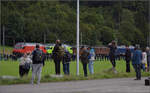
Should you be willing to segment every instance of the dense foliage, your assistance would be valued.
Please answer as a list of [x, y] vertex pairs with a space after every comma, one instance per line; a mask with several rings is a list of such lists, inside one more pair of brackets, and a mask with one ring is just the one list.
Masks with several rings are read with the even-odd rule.
[[[54, 43], [56, 39], [60, 39], [64, 43], [75, 45], [76, 43], [76, 2], [74, 1], [67, 2], [67, 1], [63, 2], [47, 1], [32, 1], [28, 2], [26, 1], [22, 2], [12, 1], [14, 2], [8, 1], [2, 1], [1, 6], [1, 31], [3, 26], [5, 28], [6, 40], [6, 45], [12, 45], [18, 42], [35, 42], [50, 43]], [[148, 1], [99, 1], [91, 2], [87, 1], [85, 2], [80, 2], [80, 43], [83, 44], [96, 46], [103, 45], [107, 45], [110, 41], [114, 40], [118, 41], [118, 45], [125, 44], [139, 44], [142, 46], [146, 46], [148, 39], [148, 32], [150, 31], [149, 24], [150, 26], [149, 11], [149, 5]], [[2, 33], [1, 36], [2, 38]]]

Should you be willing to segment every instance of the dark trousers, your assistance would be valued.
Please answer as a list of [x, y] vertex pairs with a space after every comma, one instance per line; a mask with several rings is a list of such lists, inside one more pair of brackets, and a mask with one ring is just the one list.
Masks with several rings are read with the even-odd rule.
[[130, 72], [130, 61], [128, 60], [126, 60], [126, 72]]
[[84, 76], [87, 77], [87, 63], [82, 63], [83, 66]]
[[134, 66], [136, 74], [136, 79], [141, 79], [141, 65], [139, 64], [134, 64]]
[[65, 75], [69, 75], [70, 74], [69, 67], [69, 63], [65, 63], [64, 65], [63, 63], [63, 71]]
[[148, 59], [147, 64], [148, 71], [150, 71], [150, 61]]
[[60, 61], [62, 60], [54, 60], [55, 66], [55, 71], [56, 75], [60, 75]]
[[28, 75], [30, 69], [26, 69], [25, 66], [21, 65], [20, 67], [19, 65], [19, 73], [20, 77], [23, 77], [24, 75]]
[[112, 64], [112, 65], [115, 69], [116, 66], [116, 63], [115, 58], [111, 58], [110, 60]]

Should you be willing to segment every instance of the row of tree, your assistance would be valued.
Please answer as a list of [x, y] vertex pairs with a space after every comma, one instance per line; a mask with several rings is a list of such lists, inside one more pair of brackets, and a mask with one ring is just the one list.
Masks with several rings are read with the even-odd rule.
[[[18, 42], [34, 42], [51, 43], [55, 43], [55, 39], [59, 39], [64, 43], [72, 45], [76, 45], [76, 2], [74, 1], [36, 1], [21, 1], [23, 2], [16, 1], [10, 2], [12, 1], [2, 1], [1, 4], [1, 32], [5, 27], [5, 33], [6, 41], [5, 39], [7, 45], [13, 45]], [[119, 45], [129, 44], [130, 45], [139, 44], [142, 46], [147, 46], [149, 32], [150, 30], [149, 25], [150, 27], [149, 10], [149, 1], [97, 1], [93, 2], [87, 1], [81, 1], [80, 4], [80, 44], [92, 45], [93, 46], [106, 45], [113, 40], [117, 40]], [[2, 33], [1, 36], [2, 39]]]

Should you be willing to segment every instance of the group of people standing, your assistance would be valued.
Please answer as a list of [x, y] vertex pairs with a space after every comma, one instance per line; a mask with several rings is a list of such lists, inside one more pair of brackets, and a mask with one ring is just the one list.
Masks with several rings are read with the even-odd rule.
[[[136, 45], [133, 52], [131, 52], [131, 49], [130, 51], [128, 44], [126, 47], [125, 57], [126, 63], [126, 72], [129, 73], [130, 71], [130, 61], [132, 61], [132, 65], [136, 73], [136, 79], [134, 80], [141, 80], [141, 69], [143, 69], [143, 71], [150, 71], [150, 50], [148, 46], [145, 50], [144, 48], [143, 51], [141, 51], [139, 45]], [[110, 61], [112, 64], [112, 70], [115, 72], [113, 73], [117, 73], [116, 68], [115, 70], [116, 65], [115, 56], [115, 52], [117, 48], [117, 46], [115, 42], [116, 41], [111, 41], [113, 42], [109, 43], [108, 47], [110, 48], [109, 57]]]
[[[45, 55], [41, 49], [40, 51], [40, 46], [37, 44], [34, 51], [31, 53], [26, 53], [20, 58], [19, 73], [20, 77], [23, 77], [24, 75], [28, 75], [28, 73], [30, 69], [31, 66], [32, 68], [32, 73], [31, 84], [34, 84], [35, 76], [37, 76], [37, 84], [40, 84], [41, 76], [42, 69], [45, 64], [45, 59], [46, 59]], [[63, 71], [65, 75], [69, 75], [70, 73], [70, 64], [72, 56], [67, 49], [67, 47], [66, 46], [62, 47], [62, 45], [60, 41], [61, 40], [56, 40], [56, 43], [52, 52], [52, 57], [54, 61], [55, 67], [55, 73], [56, 75], [60, 75], [61, 73], [60, 68], [61, 66], [60, 65], [62, 60], [63, 67]], [[87, 65], [89, 62], [89, 70], [92, 75], [94, 73], [93, 64], [94, 59], [95, 61], [95, 56], [94, 49], [93, 49], [89, 47], [88, 50], [84, 47], [82, 47], [83, 52], [81, 52], [81, 61], [83, 65], [84, 75], [85, 76], [87, 76]]]
[[[34, 84], [34, 80], [36, 75], [38, 79], [36, 84], [40, 84], [41, 76], [42, 69], [45, 64], [45, 55], [41, 49], [40, 51], [40, 46], [37, 44], [34, 51], [32, 53], [28, 53], [24, 54], [24, 56], [20, 58], [21, 63], [20, 61], [19, 71], [20, 77], [24, 77], [22, 76], [27, 75], [30, 69], [31, 63], [32, 65], [32, 76], [31, 83]], [[141, 78], [141, 67], [142, 65], [143, 71], [150, 71], [150, 50], [147, 46], [146, 51], [143, 50], [143, 53], [140, 49], [139, 46], [135, 46], [134, 52], [132, 54], [128, 46], [126, 46], [125, 61], [126, 59], [126, 72], [130, 72], [130, 62], [131, 60], [136, 73], [136, 79], [134, 80], [140, 80]], [[60, 66], [62, 60], [63, 67], [63, 71], [65, 75], [70, 75], [70, 64], [72, 56], [67, 49], [66, 46], [62, 47], [60, 40], [56, 40], [56, 43], [52, 52], [52, 57], [54, 61], [55, 67], [55, 73], [56, 75], [60, 75]], [[86, 77], [88, 76], [87, 71], [87, 64], [89, 69], [90, 74], [94, 74], [94, 70], [93, 66], [95, 58], [95, 53], [94, 49], [90, 47], [86, 48], [87, 47], [82, 46], [80, 52], [80, 58], [83, 68], [85, 78]], [[113, 41], [107, 46], [110, 48], [109, 57], [111, 64], [112, 62], [112, 66], [111, 70], [115, 71], [113, 72], [117, 74], [117, 70], [114, 68], [116, 67], [115, 54], [117, 47], [116, 43]]]
[[[34, 84], [35, 76], [37, 76], [37, 84], [40, 84], [41, 76], [42, 69], [45, 64], [45, 60], [46, 58], [44, 53], [41, 49], [40, 51], [40, 46], [37, 44], [34, 51], [31, 54], [29, 53], [24, 54], [23, 57], [20, 58], [19, 73], [21, 78], [22, 77], [25, 75], [27, 75], [30, 69], [31, 66], [32, 68], [32, 75], [31, 84]], [[55, 71], [56, 75], [60, 75], [60, 63], [62, 60], [63, 66], [63, 70], [65, 75], [69, 75], [70, 73], [69, 68], [69, 64], [71, 60], [71, 55], [67, 49], [66, 47], [62, 47], [60, 41], [61, 40], [56, 40], [56, 44], [53, 51], [52, 56], [53, 60], [54, 58], [55, 67]]]
[[90, 47], [87, 48], [83, 46], [81, 48], [81, 53], [80, 58], [83, 66], [84, 76], [87, 77], [87, 63], [88, 65], [90, 74], [94, 74], [94, 70], [93, 66], [95, 58], [95, 53], [94, 49]]
[[141, 69], [143, 69], [143, 71], [148, 71], [146, 72], [150, 71], [150, 51], [148, 47], [145, 49], [142, 50], [144, 51], [141, 51], [139, 46], [136, 46], [132, 55], [131, 56], [132, 60], [132, 64], [135, 70], [136, 74], [136, 79], [134, 80], [141, 80]]
[[[56, 46], [55, 44], [54, 49], [52, 53], [52, 58], [54, 59], [55, 67], [55, 71], [56, 75], [60, 75], [60, 64], [62, 60], [63, 67], [63, 71], [65, 75], [69, 75], [70, 73], [69, 65], [71, 60], [71, 56], [72, 56], [64, 45], [64, 47], [61, 46], [61, 44], [60, 40], [56, 40]], [[93, 62], [95, 59], [95, 54], [94, 49], [89, 47], [88, 49], [83, 46], [81, 49], [81, 53], [80, 58], [83, 66], [84, 74], [85, 78], [87, 75], [87, 64], [89, 64], [89, 70], [92, 75], [94, 73]]]
[[[37, 83], [38, 84], [40, 84], [41, 76], [42, 69], [45, 64], [44, 62], [45, 60], [45, 55], [41, 49], [40, 51], [40, 46], [37, 44], [34, 51], [31, 53], [26, 53], [23, 55], [24, 56], [20, 58], [19, 71], [20, 78], [21, 77], [25, 76], [23, 75], [28, 75], [28, 73], [30, 69], [31, 66], [32, 68], [32, 73], [31, 84], [34, 84], [35, 76], [37, 76], [37, 80], [38, 78]], [[32, 63], [32, 67], [31, 65]]]
[[70, 68], [69, 70], [71, 59], [71, 55], [67, 49], [66, 46], [62, 47], [60, 40], [56, 40], [56, 45], [54, 46], [54, 50], [52, 52], [52, 57], [54, 61], [55, 65], [55, 71], [56, 75], [60, 75], [60, 64], [62, 60], [63, 67], [63, 71], [65, 75], [69, 75], [70, 73]]

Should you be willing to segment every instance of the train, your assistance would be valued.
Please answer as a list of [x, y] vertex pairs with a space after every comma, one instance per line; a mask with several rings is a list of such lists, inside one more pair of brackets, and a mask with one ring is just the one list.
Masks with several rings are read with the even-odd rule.
[[[54, 48], [55, 44], [47, 44], [43, 45], [45, 44], [35, 43], [17, 43], [14, 47], [13, 51], [13, 55], [16, 55], [18, 57], [22, 56], [24, 53], [29, 53], [29, 52], [31, 53], [34, 49], [36, 44], [39, 44], [40, 46], [40, 48], [45, 54], [50, 55], [51, 55]], [[96, 46], [98, 47], [93, 47], [95, 51], [95, 54], [98, 55], [104, 55], [108, 56], [109, 54], [110, 49], [106, 46]], [[76, 46], [66, 45], [68, 44], [62, 44], [63, 48], [65, 46], [70, 53], [74, 55], [76, 55]], [[126, 51], [126, 47], [124, 46], [117, 46], [116, 55], [124, 55]], [[132, 52], [134, 51], [134, 47], [133, 46], [129, 46], [129, 48], [131, 51]], [[87, 45], [86, 47], [88, 47]]]
[[46, 50], [44, 45], [39, 43], [29, 43], [19, 42], [21, 43], [17, 43], [14, 47], [13, 52], [12, 50], [13, 55], [17, 56], [15, 57], [20, 57], [25, 53], [32, 53], [32, 52], [35, 48], [36, 44], [39, 44], [40, 45], [40, 49], [45, 53], [46, 53]]

